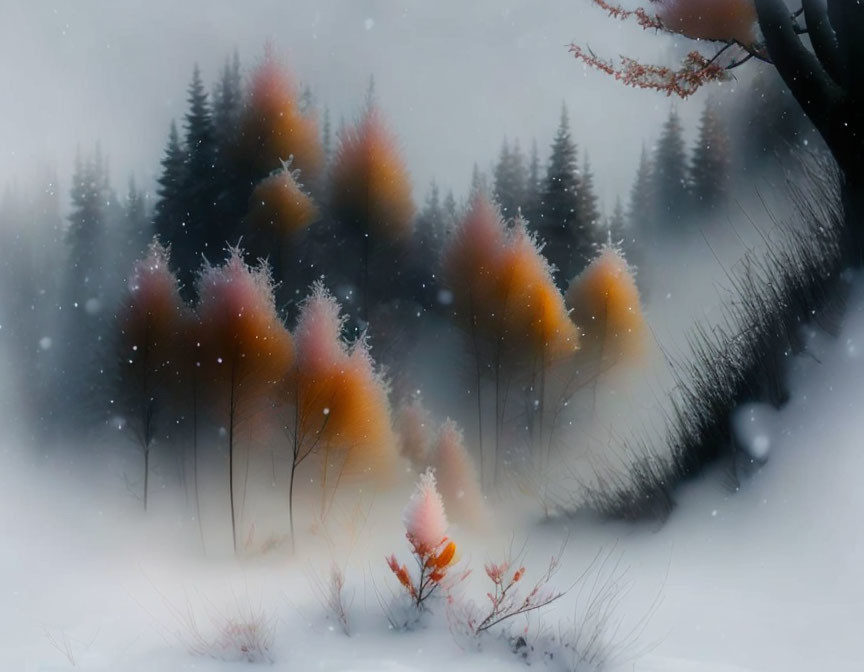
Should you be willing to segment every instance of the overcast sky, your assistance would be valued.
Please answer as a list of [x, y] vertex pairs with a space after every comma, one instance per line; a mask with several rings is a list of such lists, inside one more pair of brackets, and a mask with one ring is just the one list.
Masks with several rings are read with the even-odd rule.
[[626, 89], [605, 76], [585, 69], [567, 53], [567, 44], [575, 40], [611, 57], [624, 52], [657, 62], [673, 62], [681, 47], [670, 37], [644, 34], [634, 26], [617, 24], [586, 0], [267, 0], [242, 2], [188, 0], [62, 1], [0, 0], [0, 59], [3, 75], [0, 90], [0, 182], [23, 178], [41, 161], [56, 166], [65, 192], [76, 145], [86, 149], [99, 140], [110, 159], [114, 184], [122, 188], [131, 172], [149, 188], [157, 171], [170, 121], [184, 114], [186, 89], [194, 63], [198, 62], [208, 83], [216, 79], [226, 56], [236, 47], [246, 71], [261, 58], [264, 43], [269, 39], [302, 81], [310, 84], [320, 104], [330, 106], [334, 120], [353, 115], [362, 101], [370, 73], [375, 76], [379, 101], [398, 135], [420, 198], [433, 177], [459, 195], [465, 192], [475, 160], [485, 169], [496, 158], [503, 137], [519, 138], [526, 149], [535, 136], [544, 157], [556, 125], [562, 100], [568, 103], [579, 148], [590, 153], [601, 197], [607, 207], [629, 188], [643, 141], [651, 141], [674, 103], [692, 133], [702, 100], [675, 103], [660, 94]]

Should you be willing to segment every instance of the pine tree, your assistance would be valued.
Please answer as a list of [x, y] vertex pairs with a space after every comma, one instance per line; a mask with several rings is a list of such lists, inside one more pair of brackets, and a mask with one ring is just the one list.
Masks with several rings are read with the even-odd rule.
[[200, 70], [196, 63], [194, 67], [187, 100], [189, 107], [185, 116], [186, 142], [186, 147], [188, 154], [188, 175], [193, 182], [212, 179], [212, 175], [214, 156], [213, 152], [214, 144], [214, 132], [208, 95], [202, 82]]
[[680, 232], [688, 201], [687, 166], [685, 147], [680, 119], [673, 108], [665, 123], [655, 151], [654, 164], [654, 179], [656, 203], [656, 214], [659, 232]]
[[445, 238], [452, 234], [458, 218], [458, 210], [456, 201], [452, 189], [447, 191], [448, 192], [443, 202], [443, 234]]
[[489, 187], [487, 175], [482, 171], [480, 169], [477, 163], [473, 165], [469, 199], [479, 194], [489, 195]]
[[608, 218], [606, 228], [614, 244], [618, 244], [626, 236], [625, 232], [627, 228], [627, 223], [622, 203], [619, 196], [616, 200], [612, 215]]
[[188, 292], [193, 286], [194, 277], [205, 255], [213, 261], [219, 261], [228, 234], [214, 217], [216, 196], [215, 149], [214, 132], [208, 95], [203, 84], [197, 64], [194, 68], [188, 92], [188, 110], [185, 116], [185, 137], [186, 163], [179, 200], [180, 210], [182, 214], [182, 229], [175, 229], [175, 236], [170, 240], [172, 255], [177, 265], [178, 275], [184, 288]]
[[101, 369], [97, 364], [107, 332], [106, 307], [107, 264], [110, 257], [106, 251], [109, 214], [113, 215], [113, 199], [108, 178], [106, 162], [97, 146], [95, 153], [85, 159], [77, 156], [72, 179], [71, 200], [72, 207], [66, 232], [67, 258], [61, 307], [64, 323], [62, 328], [63, 340], [59, 345], [60, 375], [64, 381], [62, 406], [70, 426], [80, 428], [99, 413], [95, 407], [101, 399], [98, 394], [102, 389], [103, 379], [93, 373]]
[[328, 165], [331, 157], [333, 148], [332, 131], [330, 112], [329, 108], [325, 107], [323, 114], [322, 131], [322, 148], [324, 156], [325, 165]]
[[502, 215], [507, 219], [515, 217], [520, 207], [524, 206], [527, 179], [525, 171], [524, 160], [517, 140], [511, 148], [506, 138], [503, 142], [499, 160], [494, 172], [494, 195], [501, 209]]
[[523, 213], [529, 222], [535, 222], [539, 207], [541, 185], [540, 182], [540, 164], [536, 139], [532, 139], [532, 144], [526, 180]]
[[653, 224], [655, 208], [655, 197], [652, 161], [647, 150], [643, 144], [636, 176], [630, 192], [627, 217], [630, 228], [635, 231], [641, 231], [650, 236], [653, 231]]
[[299, 99], [299, 108], [302, 115], [308, 116], [314, 113], [315, 107], [315, 98], [311, 88], [308, 84], [303, 87]]
[[110, 199], [108, 182], [101, 153], [98, 147], [94, 155], [83, 160], [77, 155], [72, 181], [71, 198], [71, 211], [66, 236], [69, 247], [69, 268], [71, 275], [67, 289], [73, 290], [74, 303], [82, 304], [89, 299], [100, 299], [102, 291], [102, 246], [106, 231], [106, 206]]
[[212, 115], [214, 136], [219, 148], [219, 153], [222, 157], [236, 141], [239, 123], [243, 107], [243, 98], [241, 68], [238, 54], [235, 49], [231, 60], [226, 60], [221, 76], [213, 95]]
[[161, 163], [162, 171], [157, 181], [158, 185], [157, 190], [158, 199], [155, 209], [154, 230], [165, 245], [173, 246], [185, 228], [186, 214], [183, 201], [183, 191], [186, 180], [186, 152], [180, 140], [176, 124], [173, 120], [170, 129], [168, 142]]
[[694, 149], [690, 173], [691, 192], [696, 206], [708, 211], [722, 204], [728, 195], [730, 176], [730, 164], [729, 141], [722, 121], [715, 108], [710, 102], [706, 102], [701, 118], [698, 141]]
[[441, 247], [443, 236], [444, 211], [441, 204], [440, 190], [437, 184], [433, 179], [424, 206], [418, 218], [416, 229], [416, 235], [418, 239], [418, 244], [424, 254], [436, 260]]
[[561, 119], [553, 143], [546, 177], [543, 186], [538, 219], [535, 224], [538, 234], [546, 243], [544, 250], [549, 260], [558, 270], [558, 283], [562, 285], [589, 261], [592, 253], [592, 242], [590, 232], [586, 230], [580, 209], [580, 179], [577, 161], [577, 148], [571, 136], [566, 106], [562, 106]]
[[123, 211], [122, 226], [118, 227], [114, 237], [116, 245], [114, 247], [116, 259], [117, 277], [126, 277], [134, 261], [138, 259], [146, 249], [152, 238], [151, 223], [148, 215], [146, 197], [144, 193], [137, 187], [134, 176], [130, 176], [126, 195], [123, 205]]
[[611, 216], [607, 218], [606, 229], [603, 233], [606, 244], [620, 247], [631, 266], [638, 269], [641, 265], [643, 256], [636, 235], [636, 231], [628, 221], [621, 199], [618, 196]]
[[580, 214], [584, 228], [591, 236], [594, 240], [601, 224], [601, 215], [598, 206], [598, 199], [595, 191], [594, 182], [594, 175], [592, 171], [589, 158], [586, 153], [581, 174], [581, 187], [579, 192]]

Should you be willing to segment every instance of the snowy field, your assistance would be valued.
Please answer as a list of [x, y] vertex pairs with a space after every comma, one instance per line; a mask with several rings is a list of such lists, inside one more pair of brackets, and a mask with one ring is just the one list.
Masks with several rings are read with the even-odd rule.
[[[450, 536], [460, 543], [461, 565], [475, 570], [460, 589], [463, 596], [481, 599], [486, 587], [481, 563], [502, 558], [508, 546], [526, 549], [527, 577], [538, 576], [566, 538], [561, 568], [550, 585], [570, 591], [561, 599], [511, 627], [541, 652], [544, 638], [574, 619], [583, 622], [592, 597], [606, 589], [613, 609], [601, 639], [609, 654], [610, 669], [656, 671], [773, 672], [861, 670], [860, 630], [864, 620], [864, 579], [860, 566], [864, 545], [860, 519], [864, 495], [856, 479], [864, 467], [860, 427], [864, 365], [864, 283], [858, 280], [840, 337], [811, 334], [807, 353], [790, 367], [792, 401], [780, 412], [756, 407], [751, 435], [770, 459], [734, 493], [728, 475], [720, 467], [684, 486], [671, 519], [660, 528], [583, 520], [564, 522], [525, 521], [499, 511], [496, 536], [482, 537], [452, 528]], [[375, 526], [360, 526], [352, 555], [343, 558], [348, 601], [348, 637], [320, 599], [333, 557], [324, 542], [311, 540], [292, 558], [278, 552], [243, 561], [201, 555], [197, 527], [189, 521], [158, 514], [145, 519], [118, 476], [116, 460], [106, 458], [101, 472], [65, 462], [59, 447], [39, 459], [12, 440], [3, 447], [0, 566], [3, 607], [0, 611], [0, 669], [26, 672], [80, 669], [104, 672], [243, 669], [230, 659], [238, 647], [222, 648], [230, 619], [254, 620], [271, 644], [261, 657], [265, 668], [277, 670], [408, 671], [524, 670], [503, 639], [492, 635], [474, 642], [452, 634], [445, 603], [437, 603], [424, 624], [410, 632], [393, 631], [382, 608], [399, 588], [383, 559], [390, 551], [407, 560], [408, 550], [399, 521], [404, 499], [376, 503]], [[559, 658], [544, 661], [537, 653], [528, 659], [539, 669], [566, 669]]]

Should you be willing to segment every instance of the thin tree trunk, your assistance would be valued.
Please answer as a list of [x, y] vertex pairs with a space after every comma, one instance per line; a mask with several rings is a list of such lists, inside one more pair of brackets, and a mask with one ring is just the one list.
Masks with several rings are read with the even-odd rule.
[[296, 382], [294, 404], [294, 420], [293, 435], [292, 458], [291, 470], [289, 482], [289, 518], [292, 549], [292, 553], [296, 552], [295, 532], [293, 510], [293, 498], [295, 475], [298, 464], [299, 450], [299, 407], [300, 403], [299, 394], [299, 382]]
[[192, 443], [192, 459], [193, 479], [196, 509], [196, 514], [202, 546], [202, 548], [206, 551], [203, 529], [203, 523], [201, 519], [201, 513], [199, 487], [198, 472], [198, 409], [197, 386], [197, 374], [193, 372], [192, 405], [192, 428], [193, 432]]
[[289, 482], [289, 516], [290, 530], [292, 549], [292, 553], [296, 552], [295, 528], [294, 524], [293, 507], [293, 497], [296, 466], [297, 465], [292, 462], [291, 472]]
[[362, 290], [363, 294], [362, 305], [362, 317], [364, 322], [368, 325], [369, 313], [369, 269], [371, 241], [368, 232], [363, 234], [362, 265], [363, 263], [362, 276]]
[[235, 411], [235, 370], [236, 364], [234, 360], [237, 358], [232, 358], [232, 368], [230, 384], [229, 423], [229, 498], [231, 514], [232, 542], [235, 555], [237, 551], [236, 534], [236, 526], [234, 494], [234, 433]]
[[860, 267], [864, 264], [864, 167], [841, 167], [844, 172], [844, 180], [841, 193], [844, 217], [844, 229], [841, 243], [844, 255], [844, 261], [847, 266]]
[[144, 451], [144, 482], [143, 502], [145, 513], [148, 509], [149, 474], [149, 461], [150, 449], [148, 444]]
[[484, 465], [483, 423], [482, 420], [482, 398], [481, 394], [482, 376], [482, 365], [480, 357], [480, 349], [478, 339], [476, 321], [472, 296], [471, 301], [470, 317], [471, 321], [471, 336], [475, 362], [476, 382], [477, 411], [478, 433], [478, 443], [480, 462], [480, 477], [481, 487], [485, 486]]

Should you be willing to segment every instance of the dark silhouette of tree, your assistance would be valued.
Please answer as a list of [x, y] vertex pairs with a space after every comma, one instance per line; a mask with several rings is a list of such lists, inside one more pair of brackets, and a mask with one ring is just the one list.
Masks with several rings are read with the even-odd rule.
[[213, 93], [212, 118], [213, 132], [219, 151], [220, 158], [226, 155], [230, 147], [236, 142], [243, 108], [243, 93], [241, 67], [238, 52], [235, 50], [231, 59], [226, 61], [219, 80]]
[[656, 235], [654, 230], [655, 194], [652, 162], [648, 150], [643, 146], [635, 179], [630, 192], [627, 215], [631, 230], [642, 232], [642, 238], [648, 238], [648, 242]]
[[[154, 228], [156, 235], [169, 246], [176, 244], [184, 234], [186, 226], [186, 217], [184, 195], [184, 190], [186, 183], [187, 155], [178, 132], [176, 122], [172, 121], [167, 144], [161, 162], [161, 173], [157, 180], [158, 185], [157, 190], [158, 199], [155, 207]], [[185, 282], [192, 277], [187, 269]]]
[[653, 170], [655, 206], [655, 219], [658, 224], [658, 231], [662, 233], [677, 233], [681, 231], [688, 201], [687, 164], [685, 145], [681, 123], [674, 108], [664, 124], [662, 132], [654, 153]]
[[527, 180], [523, 156], [517, 139], [511, 147], [506, 137], [503, 142], [499, 159], [494, 171], [494, 195], [501, 209], [502, 215], [507, 219], [515, 217], [520, 207], [525, 206], [526, 180]]
[[114, 197], [110, 186], [106, 161], [98, 147], [93, 154], [85, 158], [77, 157], [72, 178], [71, 196], [71, 209], [66, 236], [67, 259], [61, 305], [63, 321], [60, 370], [58, 376], [68, 382], [62, 388], [62, 406], [68, 426], [81, 430], [102, 412], [97, 408], [102, 399], [104, 368], [99, 365], [108, 332], [106, 302], [107, 264], [111, 257], [105, 250], [108, 239], [109, 216], [116, 214]]
[[328, 165], [332, 156], [333, 148], [333, 138], [331, 117], [329, 108], [325, 107], [323, 112], [322, 133], [322, 150], [323, 150], [325, 166]]
[[99, 298], [103, 290], [102, 281], [102, 246], [106, 232], [106, 209], [111, 197], [104, 157], [98, 147], [95, 153], [83, 160], [78, 155], [72, 178], [71, 197], [71, 209], [66, 237], [69, 247], [70, 277], [72, 294], [79, 304], [90, 298]]
[[448, 190], [443, 202], [444, 230], [443, 232], [446, 239], [453, 231], [456, 225], [458, 218], [458, 207], [452, 190]]
[[560, 122], [552, 146], [546, 177], [543, 185], [540, 205], [535, 228], [541, 238], [546, 244], [544, 251], [549, 260], [558, 271], [557, 281], [561, 286], [590, 260], [592, 253], [592, 239], [583, 219], [580, 207], [580, 190], [581, 186], [576, 145], [572, 139], [566, 106], [562, 106]]
[[132, 262], [142, 254], [151, 239], [153, 234], [150, 214], [148, 210], [147, 196], [137, 185], [134, 177], [130, 177], [126, 196], [123, 204], [124, 210], [124, 220], [123, 233], [118, 256], [124, 257], [124, 271], [130, 267]]
[[537, 219], [537, 215], [541, 196], [541, 169], [536, 139], [532, 139], [531, 150], [528, 162], [523, 210], [523, 214], [529, 222], [533, 222]]
[[470, 189], [470, 198], [481, 193], [487, 195], [491, 195], [488, 178], [485, 172], [481, 170], [476, 162], [473, 166]]
[[742, 96], [740, 112], [732, 118], [731, 135], [734, 141], [733, 163], [736, 172], [751, 173], [765, 167], [776, 168], [786, 166], [790, 153], [808, 144], [817, 145], [821, 138], [777, 73], [769, 70], [760, 72], [752, 79]]
[[707, 101], [702, 113], [698, 138], [694, 149], [690, 171], [690, 187], [695, 206], [704, 210], [711, 210], [722, 204], [728, 196], [731, 165], [729, 140], [723, 122], [714, 106]]
[[586, 153], [581, 174], [579, 197], [580, 203], [579, 210], [584, 228], [590, 235], [592, 240], [596, 240], [596, 236], [601, 224], [601, 214], [598, 205], [598, 200], [595, 189], [594, 182], [594, 177], [589, 158]]
[[204, 255], [217, 262], [225, 246], [225, 235], [213, 219], [215, 198], [215, 167], [216, 155], [214, 133], [209, 97], [202, 81], [200, 71], [197, 64], [194, 68], [188, 92], [188, 108], [184, 122], [185, 134], [186, 163], [182, 191], [182, 199], [184, 214], [182, 234], [169, 242], [179, 268], [181, 280], [185, 285], [189, 286]]
[[422, 253], [435, 261], [440, 253], [443, 242], [445, 213], [441, 201], [439, 185], [433, 180], [430, 186], [424, 206], [417, 220], [416, 227], [416, 233], [417, 243]]
[[616, 200], [612, 213], [607, 219], [606, 228], [613, 242], [617, 243], [626, 237], [627, 222], [623, 206], [619, 196]]
[[411, 287], [413, 298], [426, 308], [434, 304], [438, 289], [436, 277], [440, 257], [446, 234], [446, 214], [442, 203], [439, 185], [433, 179], [426, 197], [424, 205], [415, 222], [415, 230], [405, 262], [406, 280]]

